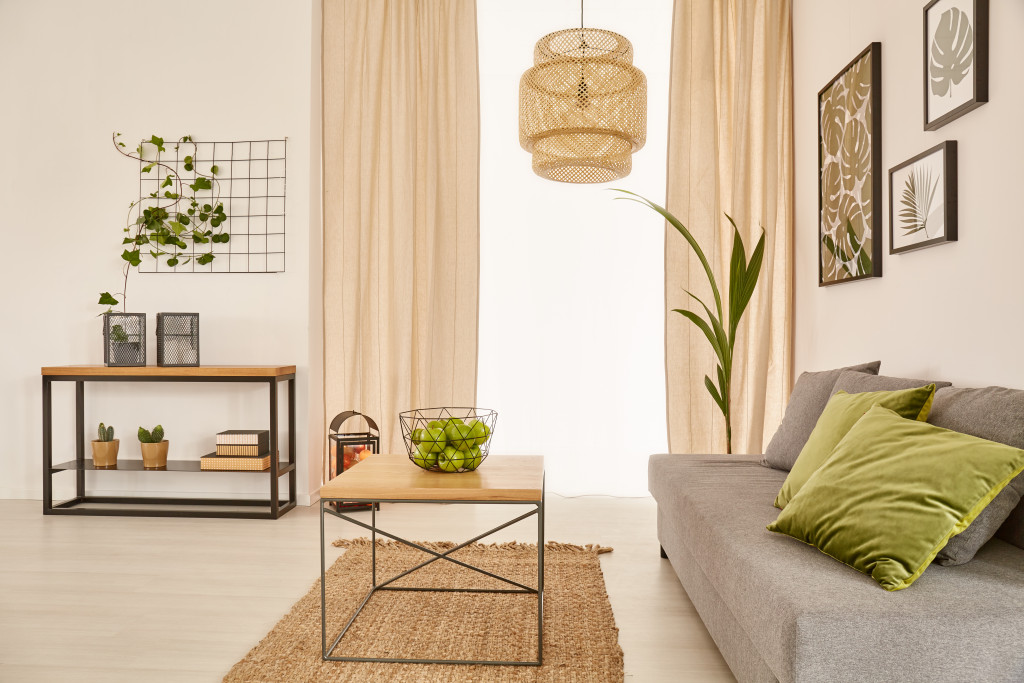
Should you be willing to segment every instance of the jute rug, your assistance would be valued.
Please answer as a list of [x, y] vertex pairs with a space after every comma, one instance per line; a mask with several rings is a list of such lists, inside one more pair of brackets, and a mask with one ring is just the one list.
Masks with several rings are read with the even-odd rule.
[[[231, 682], [395, 681], [400, 683], [521, 681], [620, 682], [624, 677], [622, 654], [598, 556], [612, 549], [550, 542], [545, 545], [545, 581], [543, 663], [542, 667], [330, 662], [321, 660], [320, 583], [318, 579], [310, 590], [250, 653], [233, 667], [224, 680]], [[333, 654], [347, 656], [521, 660], [536, 659], [537, 627], [537, 597], [529, 594], [402, 592], [375, 593]], [[369, 539], [335, 541], [334, 545], [347, 550], [327, 571], [329, 646], [370, 588], [371, 549]], [[473, 544], [450, 556], [529, 586], [537, 586], [536, 545], [507, 543], [493, 545]], [[471, 588], [502, 588], [508, 585], [441, 559], [401, 580], [394, 585]], [[377, 542], [378, 582], [428, 559], [428, 555], [397, 542]], [[440, 552], [454, 547], [450, 542], [422, 543]]]

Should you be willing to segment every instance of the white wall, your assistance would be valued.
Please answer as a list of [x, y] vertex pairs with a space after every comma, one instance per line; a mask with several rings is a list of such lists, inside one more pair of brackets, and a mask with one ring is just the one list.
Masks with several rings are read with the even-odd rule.
[[[305, 495], [319, 484], [320, 438], [306, 427], [319, 418], [320, 381], [310, 382], [310, 369], [319, 375], [319, 250], [310, 250], [310, 228], [319, 222], [319, 4], [278, 0], [176, 0], [172, 3], [107, 0], [88, 2], [0, 2], [0, 128], [6, 132], [4, 163], [0, 164], [0, 227], [6, 258], [0, 272], [3, 322], [0, 326], [0, 425], [7, 444], [0, 452], [0, 497], [41, 497], [41, 365], [103, 363], [98, 292], [121, 290], [120, 240], [125, 211], [138, 192], [137, 165], [119, 156], [110, 144], [111, 131], [120, 131], [129, 142], [155, 133], [171, 140], [187, 133], [200, 140], [288, 139], [287, 272], [276, 274], [130, 275], [128, 310], [148, 313], [149, 363], [155, 363], [155, 312], [199, 311], [203, 364], [295, 364], [298, 368], [298, 490]], [[86, 422], [90, 434], [99, 420], [115, 425], [122, 440], [120, 457], [139, 458], [135, 430], [162, 422], [171, 442], [171, 458], [192, 458], [212, 450], [212, 434], [223, 429], [268, 424], [265, 387], [215, 384], [93, 384], [86, 387]], [[86, 481], [90, 491], [199, 491], [209, 495], [242, 496], [267, 491], [266, 477], [251, 475], [94, 473]], [[55, 460], [74, 458], [73, 384], [62, 384], [55, 391]], [[70, 495], [74, 475], [63, 473], [58, 495]]]
[[[4, 95], [0, 124], [9, 135], [0, 175], [0, 229], [9, 258], [0, 272], [3, 320], [0, 330], [0, 428], [9, 438], [0, 453], [0, 498], [41, 496], [41, 423], [39, 366], [102, 362], [98, 292], [120, 290], [120, 230], [125, 209], [137, 190], [136, 167], [109, 146], [112, 130], [132, 141], [153, 134], [221, 140], [288, 136], [288, 269], [279, 275], [131, 275], [128, 309], [147, 313], [151, 348], [156, 311], [199, 311], [204, 364], [293, 363], [298, 366], [299, 499], [319, 485], [322, 421], [320, 251], [320, 204], [319, 3], [276, 0], [178, 0], [171, 5], [129, 0], [0, 2], [0, 90]], [[578, 5], [570, 0], [506, 3], [480, 0], [479, 12], [482, 118], [480, 403], [501, 413], [494, 452], [547, 454], [550, 490], [566, 493], [645, 494], [647, 454], [665, 450], [663, 224], [656, 215], [628, 202], [615, 202], [607, 187], [556, 184], [534, 176], [517, 138], [518, 80], [531, 64], [533, 45], [544, 33], [578, 24]], [[211, 434], [226, 428], [266, 424], [266, 389], [234, 385], [94, 385], [87, 387], [86, 424], [113, 423], [123, 441], [121, 457], [139, 457], [133, 434], [138, 426], [163, 422], [171, 442], [171, 457], [187, 458], [212, 450]], [[649, 84], [648, 145], [634, 157], [633, 175], [613, 185], [663, 200], [671, 0], [655, 0], [629, 7], [607, 0], [586, 3], [586, 24], [618, 31], [630, 39]], [[214, 496], [246, 496], [267, 490], [264, 476], [97, 473], [87, 480], [92, 492], [195, 491]], [[59, 385], [55, 397], [55, 459], [73, 458], [73, 388]], [[64, 474], [56, 494], [71, 495], [73, 475]]]
[[526, 0], [514, 3], [480, 0], [478, 14], [481, 91], [481, 275], [478, 404], [499, 411], [492, 453], [538, 453], [546, 456], [548, 490], [566, 494], [603, 493], [646, 495], [646, 461], [649, 454], [666, 450], [664, 355], [664, 223], [654, 212], [627, 201], [614, 201], [609, 186], [630, 189], [663, 204], [665, 193], [667, 97], [672, 1], [660, 0], [626, 4], [609, 0], [590, 0], [585, 7], [585, 25], [617, 31], [634, 43], [635, 64], [648, 78], [648, 134], [646, 146], [634, 156], [632, 174], [621, 181], [600, 185], [573, 185], [543, 180], [531, 172], [531, 156], [518, 145], [518, 91], [520, 75], [531, 66], [535, 41], [551, 31], [579, 26], [579, 3], [568, 0]]
[[[883, 374], [946, 379], [963, 386], [997, 384], [1024, 389], [1024, 364], [1020, 360], [1020, 339], [1023, 332], [1019, 257], [1024, 251], [1024, 227], [1014, 204], [1024, 185], [1024, 169], [1018, 161], [1024, 146], [1020, 112], [1024, 109], [1020, 67], [1024, 60], [1024, 3], [1007, 0], [991, 0], [990, 102], [933, 132], [922, 131], [922, 2], [882, 0], [796, 0], [794, 9], [796, 224], [796, 370], [820, 369], [881, 358]], [[817, 286], [817, 225], [816, 96], [820, 88], [872, 41], [882, 42], [883, 194], [875, 209], [884, 212], [884, 277], [823, 288]], [[908, 253], [889, 256], [888, 169], [948, 138], [959, 142], [959, 242]]]

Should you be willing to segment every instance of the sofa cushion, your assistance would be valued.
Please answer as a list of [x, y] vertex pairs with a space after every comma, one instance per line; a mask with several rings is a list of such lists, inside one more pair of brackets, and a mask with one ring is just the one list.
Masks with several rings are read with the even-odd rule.
[[909, 419], [881, 405], [875, 405], [855, 424], [768, 529], [813, 545], [832, 557], [873, 578], [888, 591], [907, 589], [922, 575], [951, 537], [965, 529], [1010, 481], [1024, 471], [1024, 450]]
[[880, 366], [880, 360], [869, 363], [824, 371], [802, 373], [794, 386], [782, 421], [766, 449], [762, 463], [770, 467], [787, 471], [791, 469], [829, 399], [836, 381], [843, 371], [876, 375]]
[[[934, 425], [1024, 449], [1024, 391], [992, 386], [983, 388], [943, 388], [937, 392], [928, 421]], [[1020, 503], [1024, 495], [1024, 473], [1007, 486], [985, 509], [969, 527], [952, 539], [936, 558], [936, 563], [949, 566], [962, 564], [972, 559], [979, 548], [997, 533], [1002, 524], [1001, 537], [1024, 549], [1024, 503]], [[1014, 508], [1018, 508], [1018, 514], [1011, 516]]]
[[1024, 551], [996, 538], [981, 549], [973, 562], [958, 568], [934, 566], [908, 590], [892, 593], [880, 590], [871, 580], [811, 548], [765, 530], [778, 512], [770, 503], [786, 474], [741, 457], [656, 455], [649, 460], [649, 485], [662, 515], [674, 521], [678, 535], [764, 659], [781, 681], [850, 681], [879, 680], [879, 671], [890, 681], [1021, 681], [1024, 671]]
[[847, 372], [842, 373], [838, 376], [831, 393], [833, 395], [841, 391], [848, 393], [858, 393], [880, 391], [895, 391], [915, 388], [934, 383], [936, 389], [952, 386], [950, 382], [875, 375], [870, 375], [860, 372]]
[[893, 391], [873, 391], [850, 394], [841, 391], [832, 396], [774, 501], [776, 507], [785, 508], [813, 474], [828, 460], [834, 449], [850, 430], [873, 405], [880, 405], [897, 413], [903, 418], [923, 421], [928, 417], [934, 394], [934, 385]]

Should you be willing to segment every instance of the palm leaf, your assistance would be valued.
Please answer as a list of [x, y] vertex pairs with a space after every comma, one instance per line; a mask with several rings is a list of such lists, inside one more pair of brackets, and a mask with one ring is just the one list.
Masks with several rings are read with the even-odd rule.
[[723, 397], [720, 395], [710, 377], [705, 374], [705, 385], [715, 402], [725, 415], [727, 413]]
[[901, 194], [900, 228], [904, 231], [905, 237], [923, 230], [927, 239], [927, 224], [938, 183], [937, 177], [933, 182], [930, 168], [923, 166], [915, 166], [908, 175]]
[[732, 338], [726, 332], [719, 318], [717, 318], [704, 302], [687, 290], [687, 293], [701, 304], [707, 314], [712, 329], [718, 341], [718, 347], [720, 351], [718, 355], [719, 362], [726, 368], [731, 368], [732, 354]]
[[646, 205], [658, 212], [684, 237], [694, 251], [701, 263], [709, 280], [719, 317], [722, 317], [722, 305], [721, 296], [711, 267], [704, 253], [693, 236], [683, 224], [673, 215], [664, 208], [637, 194], [627, 190], [612, 188], [616, 191], [631, 195], [639, 199], [621, 197], [617, 199], [625, 199]]
[[715, 334], [707, 322], [702, 319], [699, 315], [691, 311], [684, 309], [673, 309], [673, 312], [679, 313], [689, 320], [703, 332], [710, 342], [717, 357], [722, 358], [722, 350], [719, 342]]
[[729, 327], [730, 337], [734, 337], [739, 320], [740, 306], [739, 300], [742, 294], [746, 279], [747, 261], [745, 250], [738, 228], [732, 218], [726, 214], [726, 216], [733, 228], [733, 245], [730, 263], [728, 290], [729, 312]]
[[[762, 234], [750, 257], [750, 262], [744, 263], [742, 271], [734, 269], [731, 271], [729, 288], [730, 292], [730, 308], [729, 312], [731, 337], [734, 338], [740, 321], [752, 297], [758, 281], [762, 264], [765, 244], [765, 234], [762, 229]], [[735, 244], [741, 244], [742, 240], [739, 233], [734, 224], [734, 254], [736, 250]]]

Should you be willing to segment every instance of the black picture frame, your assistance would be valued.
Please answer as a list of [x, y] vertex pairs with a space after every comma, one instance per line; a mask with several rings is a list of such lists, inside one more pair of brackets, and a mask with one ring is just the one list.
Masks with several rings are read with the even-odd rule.
[[[818, 281], [819, 287], [824, 287], [878, 277], [882, 277], [882, 246], [883, 224], [882, 211], [877, 210], [881, 200], [883, 168], [882, 163], [882, 54], [880, 42], [872, 42], [818, 92], [817, 106], [818, 120], [819, 201], [818, 226]], [[829, 279], [824, 271], [825, 251], [828, 247], [825, 224], [826, 192], [824, 173], [826, 166], [827, 148], [823, 123], [823, 100], [835, 85], [866, 57], [870, 57], [870, 80], [867, 98], [870, 102], [869, 141], [870, 200], [861, 203], [870, 211], [870, 216], [864, 223], [864, 233], [871, 233], [870, 266], [846, 277]]]
[[[932, 0], [923, 8], [923, 104], [924, 130], [930, 131], [936, 130], [987, 102], [989, 97], [989, 0]], [[929, 16], [935, 6], [940, 3], [944, 6], [951, 4], [958, 9], [964, 5], [971, 5], [974, 19], [972, 28], [974, 49], [973, 60], [973, 82], [972, 97], [949, 111], [930, 120], [929, 101], [930, 97], [929, 88], [931, 82], [930, 67], [931, 37], [929, 29]]]
[[[904, 253], [951, 242], [958, 241], [957, 156], [957, 140], [947, 140], [913, 157], [890, 169], [889, 174], [889, 254]], [[941, 166], [942, 170], [941, 186], [943, 190], [943, 204], [942, 208], [943, 234], [932, 238], [928, 238], [898, 247], [895, 246], [896, 213], [897, 195], [893, 183], [895, 175], [903, 169], [916, 166], [919, 162], [937, 154], [942, 154]], [[905, 191], [900, 191], [900, 201], [904, 206], [904, 212], [909, 210], [907, 202], [903, 199]], [[926, 224], [919, 229], [925, 230], [927, 236]], [[928, 212], [924, 214], [927, 221]], [[940, 179], [936, 179], [937, 187]]]

